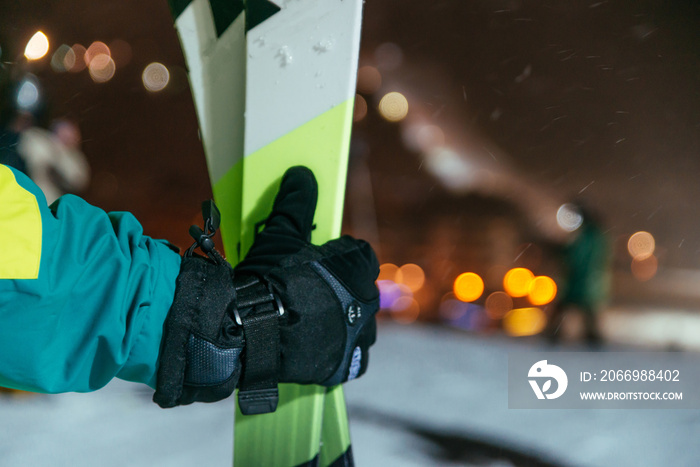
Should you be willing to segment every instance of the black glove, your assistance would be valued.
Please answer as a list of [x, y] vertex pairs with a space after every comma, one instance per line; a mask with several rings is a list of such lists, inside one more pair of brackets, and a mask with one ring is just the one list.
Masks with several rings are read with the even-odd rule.
[[285, 173], [270, 215], [244, 261], [233, 270], [216, 251], [210, 238], [218, 226], [214, 209], [204, 214], [208, 220], [204, 232], [193, 226], [191, 232], [207, 257], [195, 255], [192, 248], [184, 255], [173, 304], [165, 324], [155, 400], [163, 408], [199, 401], [216, 401], [229, 396], [235, 387], [239, 387], [239, 404], [243, 413], [262, 413], [272, 411], [276, 408], [277, 382], [310, 383], [332, 386], [359, 376], [367, 369], [369, 347], [374, 343], [376, 334], [375, 315], [379, 306], [379, 295], [375, 283], [379, 271], [377, 259], [368, 243], [346, 236], [317, 247], [309, 243], [317, 195], [316, 181], [310, 170], [296, 166]]

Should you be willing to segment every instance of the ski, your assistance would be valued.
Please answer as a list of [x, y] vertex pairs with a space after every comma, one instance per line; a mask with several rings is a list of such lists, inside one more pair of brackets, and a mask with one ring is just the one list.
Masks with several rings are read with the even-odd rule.
[[[362, 0], [290, 0], [276, 2], [265, 0], [169, 0], [186, 61], [214, 196], [222, 214], [221, 232], [228, 261], [239, 262], [252, 244], [257, 228], [269, 212], [282, 175], [289, 166], [305, 165], [313, 171], [319, 183], [319, 196], [312, 242], [320, 244], [338, 236], [340, 232], [359, 49]], [[244, 416], [237, 408], [234, 435], [234, 466], [352, 465], [349, 431], [342, 387], [328, 388], [320, 386], [281, 384], [278, 409], [272, 414]]]

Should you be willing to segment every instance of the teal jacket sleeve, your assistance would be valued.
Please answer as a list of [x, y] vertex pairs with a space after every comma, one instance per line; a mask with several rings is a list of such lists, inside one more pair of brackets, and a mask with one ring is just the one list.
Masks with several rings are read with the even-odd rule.
[[145, 236], [138, 221], [130, 213], [107, 213], [72, 195], [63, 196], [49, 208], [41, 191], [23, 174], [0, 164], [0, 386], [47, 393], [92, 391], [102, 387], [115, 377], [154, 386], [163, 324], [172, 302], [181, 257], [168, 243]]

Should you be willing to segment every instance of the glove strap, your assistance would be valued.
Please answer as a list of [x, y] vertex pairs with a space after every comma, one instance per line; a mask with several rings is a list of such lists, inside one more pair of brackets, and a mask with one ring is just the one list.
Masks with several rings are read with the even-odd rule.
[[280, 364], [280, 346], [279, 317], [285, 313], [280, 301], [265, 284], [255, 277], [246, 277], [244, 283], [236, 285], [238, 300], [235, 318], [243, 328], [246, 343], [243, 358], [243, 372], [239, 385], [238, 401], [241, 412], [246, 415], [261, 414], [275, 411], [278, 403], [278, 379]]

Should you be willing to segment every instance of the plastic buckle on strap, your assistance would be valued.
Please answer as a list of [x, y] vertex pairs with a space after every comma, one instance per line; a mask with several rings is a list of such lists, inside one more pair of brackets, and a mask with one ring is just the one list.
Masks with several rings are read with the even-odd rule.
[[277, 385], [274, 388], [254, 390], [239, 391], [238, 400], [239, 408], [244, 415], [253, 415], [274, 412], [278, 406], [279, 395]]

